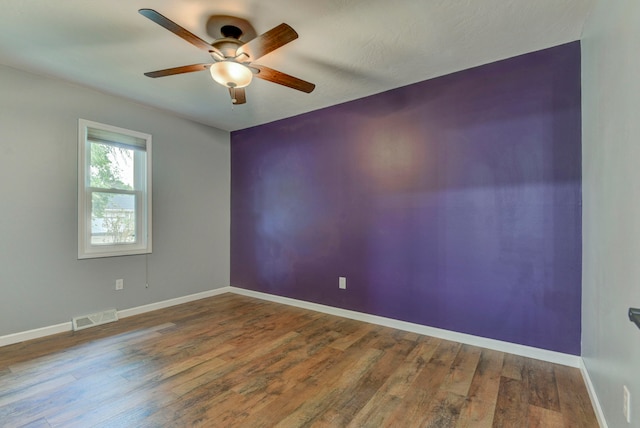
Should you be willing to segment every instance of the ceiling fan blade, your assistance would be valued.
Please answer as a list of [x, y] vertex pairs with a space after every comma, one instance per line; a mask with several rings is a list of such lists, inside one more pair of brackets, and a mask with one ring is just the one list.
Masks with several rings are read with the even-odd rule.
[[185, 40], [195, 46], [208, 52], [212, 49], [212, 45], [208, 43], [179, 25], [152, 9], [140, 9], [139, 13]]
[[245, 104], [246, 102], [246, 98], [245, 89], [243, 88], [229, 88], [229, 92], [231, 97], [232, 102], [234, 105], [241, 104]]
[[237, 55], [244, 54], [242, 53], [249, 55], [250, 61], [254, 61], [280, 47], [298, 38], [298, 34], [288, 24], [283, 23], [242, 45], [237, 51]]
[[189, 65], [172, 68], [160, 70], [144, 73], [145, 76], [153, 78], [163, 77], [173, 75], [193, 72], [202, 71], [210, 68], [211, 64], [192, 64], [194, 65]]
[[295, 77], [270, 68], [265, 66], [255, 64], [251, 63], [250, 67], [259, 70], [255, 77], [292, 88], [303, 92], [310, 93], [315, 89], [315, 84], [303, 80]]

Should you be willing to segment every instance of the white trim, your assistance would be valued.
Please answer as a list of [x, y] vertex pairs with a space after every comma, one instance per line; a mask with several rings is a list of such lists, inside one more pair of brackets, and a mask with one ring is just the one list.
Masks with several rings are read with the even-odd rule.
[[269, 294], [230, 286], [231, 292], [238, 294], [279, 303], [352, 319], [425, 335], [504, 352], [554, 363], [576, 368], [580, 368], [582, 359], [578, 356], [492, 339], [430, 327], [422, 325], [349, 310]]
[[72, 322], [67, 322], [63, 323], [39, 328], [26, 331], [0, 336], [0, 347], [29, 340], [52, 335], [73, 330], [72, 329]]
[[230, 287], [224, 287], [220, 288], [167, 300], [118, 311], [118, 318], [124, 318], [148, 312], [173, 306], [222, 294], [230, 292]]
[[[152, 253], [152, 135], [92, 121], [80, 118], [78, 122], [78, 194], [77, 198], [78, 210], [78, 260], [96, 258], [135, 255]], [[89, 129], [104, 131], [114, 134], [120, 134], [126, 141], [130, 136], [144, 141], [143, 145], [130, 144], [129, 146], [145, 147], [143, 153], [136, 151], [134, 158], [134, 187], [134, 191], [96, 188], [91, 187], [89, 182], [90, 152], [87, 148], [93, 140], [88, 139]], [[135, 196], [136, 206], [135, 210], [136, 214], [136, 242], [107, 245], [91, 245], [91, 236], [92, 192], [103, 192], [121, 194], [131, 194]]]
[[[156, 310], [222, 294], [232, 291], [230, 287], [219, 288], [154, 303], [127, 309], [122, 310], [117, 312], [118, 318], [124, 318]], [[58, 324], [44, 327], [26, 331], [0, 336], [0, 347], [56, 334], [72, 331], [73, 327], [72, 322]]]
[[591, 380], [583, 358], [581, 358], [580, 363], [580, 370], [595, 412], [598, 422], [601, 428], [609, 428], [602, 408], [599, 401], [593, 384]]
[[[297, 307], [388, 327], [486, 348], [582, 369], [583, 365], [581, 357], [542, 349], [450, 331], [364, 313], [279, 296], [235, 287], [222, 287], [203, 292], [118, 311], [118, 318], [124, 318], [168, 307], [214, 296], [229, 292]], [[0, 337], [0, 346], [7, 345], [72, 330], [72, 322], [60, 324], [12, 334]]]
[[[241, 295], [302, 308], [347, 318], [454, 341], [550, 362], [564, 365], [580, 369], [583, 378], [599, 423], [602, 428], [608, 428], [604, 415], [586, 367], [582, 358], [577, 356], [475, 336], [435, 328], [363, 313], [328, 306], [239, 288], [228, 286], [176, 298], [118, 311], [118, 317], [123, 318], [223, 294], [230, 292]], [[59, 324], [11, 334], [0, 337], [0, 347], [55, 334], [72, 331], [72, 322], [67, 322]]]

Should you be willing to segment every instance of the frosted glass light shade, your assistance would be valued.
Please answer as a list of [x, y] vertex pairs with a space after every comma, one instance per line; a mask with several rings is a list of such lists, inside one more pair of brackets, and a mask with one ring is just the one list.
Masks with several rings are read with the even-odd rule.
[[252, 80], [253, 74], [249, 68], [239, 63], [231, 61], [220, 61], [222, 62], [217, 62], [211, 65], [210, 70], [212, 76], [215, 81], [224, 86], [231, 88], [240, 88], [248, 86]]

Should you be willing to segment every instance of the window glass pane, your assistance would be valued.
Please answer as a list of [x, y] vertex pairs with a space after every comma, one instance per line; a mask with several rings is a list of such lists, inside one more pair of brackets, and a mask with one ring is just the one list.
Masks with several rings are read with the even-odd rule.
[[90, 187], [127, 190], [134, 190], [134, 150], [129, 148], [119, 147], [113, 145], [91, 142], [90, 147], [91, 158], [90, 161]]
[[135, 195], [103, 192], [92, 192], [91, 231], [91, 245], [106, 245], [136, 243], [136, 238], [135, 232], [136, 228], [136, 210]]

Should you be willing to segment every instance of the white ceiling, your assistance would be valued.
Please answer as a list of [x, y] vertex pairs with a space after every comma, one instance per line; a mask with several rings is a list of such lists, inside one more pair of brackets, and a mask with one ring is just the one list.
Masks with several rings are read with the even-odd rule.
[[[227, 130], [237, 130], [288, 117], [490, 62], [580, 39], [582, 28], [591, 5], [591, 0], [229, 0], [58, 0], [0, 0], [0, 63], [39, 74], [54, 76], [162, 109], [192, 120]], [[255, 78], [246, 91], [248, 104], [232, 106], [227, 89], [213, 82], [207, 71], [153, 79], [143, 76], [144, 72], [184, 65], [212, 61], [208, 55], [138, 13], [139, 8], [152, 8], [208, 42], [212, 40], [205, 30], [208, 16], [224, 14], [249, 19], [259, 35], [285, 21], [299, 33], [298, 39], [267, 55], [256, 62], [315, 83], [317, 89], [310, 95]]]

